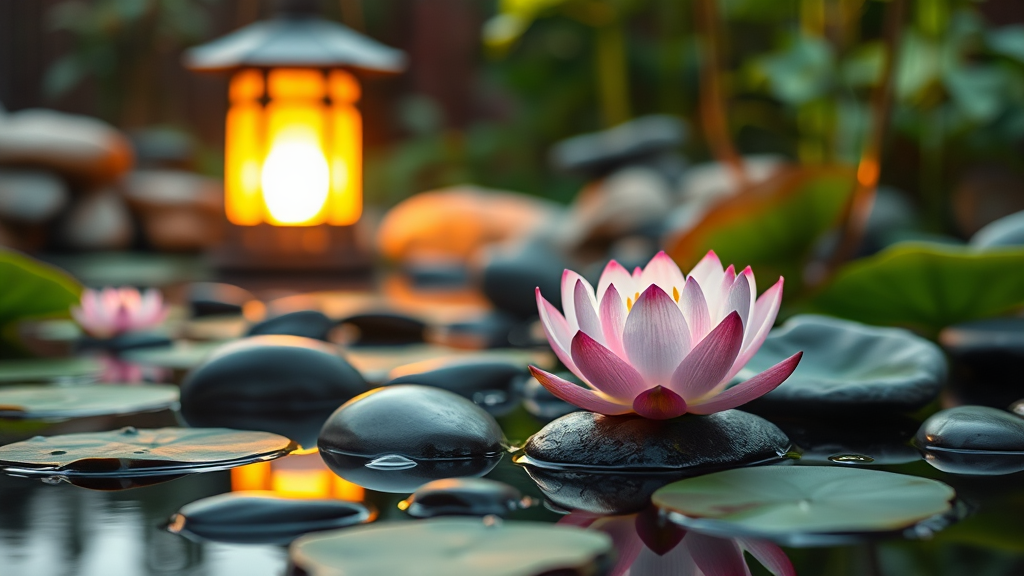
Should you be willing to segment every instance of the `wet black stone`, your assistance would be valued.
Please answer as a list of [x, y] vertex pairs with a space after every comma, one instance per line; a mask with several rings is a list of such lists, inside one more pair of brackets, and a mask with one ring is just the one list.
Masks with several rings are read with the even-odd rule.
[[960, 474], [989, 475], [1006, 474], [1024, 470], [1024, 419], [1005, 411], [983, 406], [960, 406], [936, 413], [922, 424], [915, 437], [915, 442], [929, 463], [943, 471]]
[[624, 165], [662, 159], [666, 154], [676, 149], [686, 141], [687, 129], [684, 123], [677, 118], [665, 115], [651, 115], [633, 120], [604, 131], [572, 137], [555, 144], [550, 151], [551, 164], [557, 169], [590, 177], [600, 177]]
[[396, 385], [372, 390], [351, 400], [336, 410], [323, 427], [318, 443], [321, 450], [370, 457], [397, 455], [417, 460], [452, 459], [484, 457], [503, 452], [504, 436], [498, 424], [491, 415], [467, 399], [448, 391], [426, 386], [408, 385]]
[[561, 278], [565, 268], [572, 268], [566, 258], [554, 247], [539, 239], [530, 239], [515, 245], [493, 248], [485, 253], [480, 274], [482, 292], [497, 308], [518, 318], [530, 318], [538, 316], [535, 291], [538, 286], [543, 296], [557, 308], [561, 309]]
[[173, 342], [166, 334], [150, 332], [130, 332], [107, 339], [98, 339], [83, 335], [75, 345], [80, 350], [106, 350], [116, 354], [138, 349], [172, 346]]
[[305, 500], [289, 499], [266, 495], [252, 495], [241, 493], [228, 493], [202, 499], [183, 506], [172, 518], [169, 527], [171, 531], [203, 540], [233, 543], [287, 544], [303, 534], [316, 531], [331, 530], [373, 521], [377, 513], [362, 503], [333, 500]]
[[481, 516], [495, 515], [503, 517], [519, 506], [523, 496], [516, 488], [498, 481], [479, 478], [456, 478], [433, 481], [418, 488], [405, 502], [407, 506], [406, 512], [413, 517], [422, 518], [448, 515]]
[[1019, 396], [1021, 384], [1024, 380], [1024, 318], [999, 318], [958, 324], [944, 329], [940, 334], [939, 340], [949, 356], [952, 366], [952, 379], [956, 384], [965, 388], [984, 388], [1013, 387], [1008, 392]]
[[421, 343], [425, 341], [426, 324], [418, 319], [395, 313], [377, 312], [355, 315], [341, 320], [339, 324], [354, 328], [358, 333], [358, 337], [348, 345], [355, 346], [380, 346], [401, 345]]
[[744, 410], [760, 414], [818, 417], [824, 414], [848, 414], [857, 411], [867, 414], [903, 414], [916, 411], [935, 399], [947, 377], [947, 364], [941, 349], [931, 342], [902, 329], [877, 327], [824, 316], [798, 315], [771, 333], [758, 352], [739, 375], [738, 380], [745, 380], [802, 350], [804, 354], [795, 372], [776, 389], [744, 406]]
[[[383, 385], [388, 386], [400, 384], [415, 384], [440, 388], [454, 392], [472, 401], [492, 414], [501, 415], [508, 413], [518, 405], [522, 386], [530, 376], [526, 368], [520, 363], [504, 360], [491, 360], [484, 358], [477, 359], [456, 359], [437, 362], [426, 362], [399, 368], [393, 370], [389, 380]], [[420, 366], [424, 371], [409, 372]], [[393, 376], [397, 373], [403, 375]]]
[[307, 447], [313, 445], [321, 425], [338, 406], [367, 390], [368, 386], [362, 376], [330, 346], [319, 341], [295, 336], [267, 335], [246, 338], [220, 348], [187, 375], [182, 385], [181, 400], [182, 416], [193, 426], [215, 426], [274, 432], [284, 435]]
[[329, 451], [321, 448], [320, 455], [329, 468], [339, 476], [355, 484], [374, 491], [392, 493], [411, 493], [419, 487], [432, 481], [449, 478], [481, 477], [487, 474], [497, 466], [504, 454], [499, 453], [489, 456], [446, 459], [427, 459], [415, 460], [401, 456], [370, 457]]
[[313, 310], [304, 310], [287, 313], [265, 320], [251, 326], [248, 332], [248, 336], [265, 335], [292, 335], [324, 341], [328, 341], [329, 332], [335, 327], [336, 323], [321, 312]]
[[530, 438], [523, 449], [530, 463], [539, 467], [564, 468], [578, 468], [609, 471], [695, 471], [706, 472], [765, 462], [780, 460], [790, 448], [790, 441], [778, 427], [760, 417], [737, 410], [728, 410], [707, 416], [687, 415], [671, 420], [652, 420], [637, 416], [606, 416], [584, 411], [573, 412], [550, 423]]
[[242, 314], [243, 308], [246, 303], [257, 300], [255, 296], [247, 290], [231, 284], [206, 282], [189, 284], [187, 291], [186, 299], [193, 317], [198, 317], [218, 315], [237, 315]]

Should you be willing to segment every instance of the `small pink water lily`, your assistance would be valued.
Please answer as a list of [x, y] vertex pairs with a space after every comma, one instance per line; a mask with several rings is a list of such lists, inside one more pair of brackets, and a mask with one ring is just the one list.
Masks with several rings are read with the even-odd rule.
[[114, 288], [106, 287], [99, 291], [88, 289], [84, 290], [81, 297], [81, 305], [72, 307], [71, 312], [73, 317], [84, 330], [93, 337], [102, 339], [109, 338], [128, 332], [154, 328], [163, 322], [167, 313], [160, 291], [153, 289], [148, 289], [143, 292], [131, 287]]
[[589, 387], [585, 388], [531, 366], [532, 375], [556, 397], [587, 410], [607, 415], [634, 413], [653, 419], [670, 419], [686, 413], [708, 414], [740, 406], [771, 391], [792, 375], [803, 353], [796, 354], [748, 380], [728, 389], [727, 385], [759, 349], [773, 325], [781, 303], [783, 278], [757, 298], [754, 275], [749, 266], [737, 275], [732, 264], [726, 270], [712, 250], [685, 276], [668, 255], [660, 251], [642, 271], [639, 267], [631, 274], [613, 259], [604, 269], [596, 290], [576, 272], [565, 270], [561, 285], [564, 316], [536, 290], [538, 309], [549, 343], [562, 363]]

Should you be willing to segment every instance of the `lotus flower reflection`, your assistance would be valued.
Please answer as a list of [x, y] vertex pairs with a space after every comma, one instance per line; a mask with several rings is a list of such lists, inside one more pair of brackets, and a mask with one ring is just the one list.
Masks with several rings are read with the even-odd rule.
[[668, 419], [687, 413], [708, 414], [736, 407], [774, 390], [795, 370], [802, 353], [796, 354], [748, 380], [728, 389], [727, 385], [759, 349], [773, 325], [781, 302], [783, 278], [757, 298], [754, 276], [749, 266], [737, 275], [732, 264], [725, 270], [715, 252], [709, 252], [686, 277], [663, 251], [642, 270], [638, 268], [631, 274], [614, 260], [607, 265], [598, 281], [597, 291], [577, 273], [566, 269], [561, 285], [564, 316], [537, 291], [538, 310], [549, 342], [561, 362], [588, 385], [587, 389], [531, 366], [532, 375], [554, 395], [583, 409], [607, 415], [634, 413], [653, 419]]
[[149, 289], [141, 293], [137, 289], [129, 287], [116, 288], [108, 287], [98, 291], [86, 289], [81, 296], [81, 305], [71, 308], [72, 316], [87, 333], [96, 338], [103, 339], [110, 338], [128, 332], [150, 329], [162, 323], [167, 313], [160, 291]]

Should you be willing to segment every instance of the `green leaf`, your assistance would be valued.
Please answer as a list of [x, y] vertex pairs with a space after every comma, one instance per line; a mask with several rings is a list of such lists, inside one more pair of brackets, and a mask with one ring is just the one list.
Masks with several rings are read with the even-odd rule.
[[870, 257], [854, 261], [841, 268], [834, 278], [810, 303], [814, 311], [877, 325], [893, 325], [914, 328], [932, 336], [951, 324], [1001, 315], [1024, 305], [1024, 248], [978, 250], [970, 247], [924, 243], [900, 243]]
[[1012, 25], [992, 30], [987, 33], [987, 41], [991, 49], [995, 52], [1014, 59], [1024, 64], [1024, 25]]
[[413, 522], [393, 522], [305, 536], [294, 542], [290, 549], [291, 562], [311, 576], [325, 576], [341, 574], [358, 574], [364, 576], [389, 576], [395, 574], [415, 574], [419, 576], [447, 576], [455, 574], [486, 574], [492, 576], [531, 576], [537, 574], [559, 572], [589, 574], [598, 572], [595, 562], [612, 552], [612, 540], [602, 532], [536, 522], [508, 521], [490, 527], [478, 518], [438, 518]]
[[787, 276], [787, 287], [799, 287], [802, 260], [808, 256], [815, 241], [837, 222], [854, 186], [854, 175], [852, 169], [836, 166], [785, 169], [761, 184], [756, 185], [711, 209], [699, 224], [668, 242], [667, 253], [686, 271], [696, 264], [712, 248], [726, 264], [735, 264], [737, 271], [749, 264], [762, 283], [761, 289], [773, 283], [780, 276]]
[[758, 66], [766, 78], [773, 95], [782, 101], [791, 104], [802, 104], [823, 96], [829, 88], [833, 80], [835, 64], [831, 46], [822, 39], [809, 36], [798, 36], [792, 43], [787, 50], [761, 59]]
[[828, 541], [820, 537], [859, 533], [899, 531], [949, 511], [956, 492], [949, 486], [935, 480], [875, 470], [826, 466], [769, 466], [736, 469], [678, 481], [656, 491], [652, 498], [655, 505], [670, 512], [670, 519], [698, 531], [716, 535], [746, 535], [797, 545]]
[[67, 316], [71, 305], [78, 303], [82, 287], [77, 281], [65, 272], [24, 255], [10, 250], [0, 249], [0, 311], [0, 329], [14, 322], [26, 319], [53, 316]]
[[57, 380], [66, 380], [85, 379], [98, 376], [103, 368], [100, 362], [93, 358], [43, 358], [37, 359], [0, 361], [0, 384], [9, 383], [43, 382]]
[[12, 386], [0, 388], [0, 418], [25, 419], [65, 419], [82, 417], [137, 413], [167, 409], [177, 404], [179, 396], [179, 387], [172, 385], [146, 384], [128, 385], [104, 384], [97, 385], [63, 386], [42, 385]]

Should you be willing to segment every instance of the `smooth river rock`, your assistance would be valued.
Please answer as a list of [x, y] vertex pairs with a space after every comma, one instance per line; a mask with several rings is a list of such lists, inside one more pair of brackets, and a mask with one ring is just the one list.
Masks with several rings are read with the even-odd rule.
[[443, 389], [416, 385], [396, 385], [373, 390], [351, 400], [334, 412], [323, 426], [318, 441], [321, 455], [330, 468], [345, 479], [368, 488], [390, 492], [408, 492], [429, 481], [447, 477], [481, 476], [494, 467], [503, 454], [505, 443], [503, 432], [492, 416], [468, 399]]
[[745, 405], [744, 409], [756, 413], [814, 417], [829, 413], [848, 415], [859, 411], [875, 415], [910, 413], [923, 407], [936, 398], [946, 380], [948, 368], [944, 354], [938, 346], [903, 329], [877, 327], [819, 315], [797, 315], [780, 327], [772, 331], [758, 352], [737, 377], [737, 381], [745, 380], [799, 351], [804, 352], [801, 362], [792, 375], [775, 390]]
[[472, 401], [494, 415], [502, 415], [508, 413], [518, 405], [522, 387], [527, 380], [531, 378], [524, 364], [512, 361], [482, 358], [452, 359], [421, 362], [396, 368], [389, 373], [389, 380], [383, 385], [414, 384], [437, 387], [454, 392]]
[[295, 336], [267, 335], [245, 338], [221, 347], [187, 375], [182, 385], [182, 414], [192, 426], [227, 426], [236, 428], [272, 431], [289, 437], [306, 447], [312, 446], [321, 425], [337, 407], [368, 389], [368, 385], [357, 370], [337, 354], [334, 347], [319, 341]]
[[0, 169], [0, 219], [19, 223], [38, 224], [49, 220], [67, 205], [69, 197], [67, 184], [53, 173], [40, 170], [28, 170]]
[[186, 292], [186, 298], [190, 310], [193, 317], [199, 317], [217, 315], [241, 315], [246, 304], [257, 300], [256, 296], [251, 292], [243, 288], [230, 284], [210, 282], [197, 282], [189, 285]]
[[491, 515], [504, 517], [519, 507], [522, 495], [518, 489], [502, 482], [481, 478], [454, 478], [432, 481], [418, 488], [402, 505], [406, 512], [411, 516], [419, 518], [450, 515], [471, 516], [486, 516]]
[[1024, 419], [1005, 411], [983, 406], [961, 406], [937, 412], [922, 424], [915, 437], [915, 442], [929, 463], [941, 470], [951, 473], [973, 475], [994, 475], [1011, 473], [1024, 470]]
[[529, 463], [540, 468], [574, 468], [610, 471], [709, 471], [780, 460], [790, 448], [789, 438], [775, 425], [757, 416], [736, 410], [729, 410], [706, 416], [688, 415], [669, 420], [652, 420], [637, 416], [606, 416], [585, 411], [573, 412], [550, 423], [530, 438], [524, 448]]
[[304, 337], [323, 341], [327, 341], [331, 331], [337, 324], [322, 312], [315, 310], [302, 310], [284, 314], [264, 320], [253, 325], [248, 331], [248, 336], [265, 335], [288, 335]]

